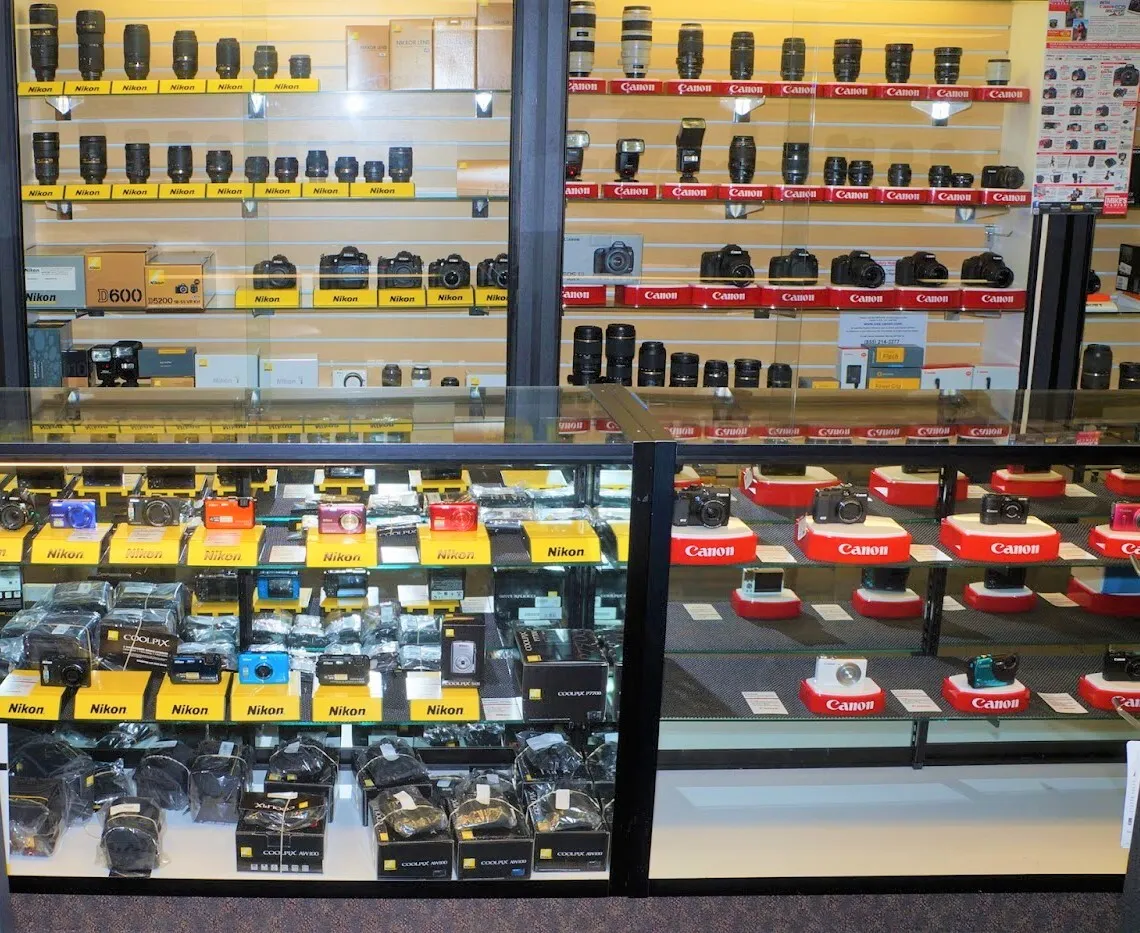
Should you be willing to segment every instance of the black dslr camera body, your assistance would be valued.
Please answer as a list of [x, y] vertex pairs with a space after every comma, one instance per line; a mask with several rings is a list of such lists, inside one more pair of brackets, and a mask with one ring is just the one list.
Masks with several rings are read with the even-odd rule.
[[1105, 653], [1102, 668], [1102, 675], [1105, 681], [1112, 682], [1133, 682], [1140, 681], [1140, 652], [1114, 650], [1110, 648]]
[[679, 527], [703, 526], [710, 528], [725, 527], [731, 515], [731, 496], [729, 487], [706, 485], [701, 484], [676, 490], [674, 504], [673, 525]]
[[424, 284], [423, 279], [424, 268], [422, 258], [408, 251], [401, 251], [391, 258], [382, 257], [378, 260], [377, 275], [379, 288], [396, 289], [413, 289], [422, 288]]
[[324, 290], [360, 290], [368, 288], [370, 277], [370, 258], [353, 246], [346, 246], [336, 255], [321, 255], [319, 270], [319, 289]]
[[1140, 71], [1134, 65], [1128, 64], [1114, 70], [1113, 83], [1124, 87], [1132, 87], [1140, 85]]
[[1014, 272], [1005, 264], [1002, 255], [991, 252], [986, 252], [975, 256], [967, 258], [963, 263], [961, 273], [963, 284], [980, 285], [991, 288], [1009, 288], [1014, 282]]
[[1024, 186], [1025, 180], [1024, 172], [1017, 166], [1011, 165], [988, 165], [983, 167], [981, 175], [981, 187], [986, 188], [1018, 189]]
[[982, 497], [980, 507], [980, 520], [983, 525], [1018, 524], [1026, 524], [1029, 513], [1029, 502], [1028, 498], [996, 493], [989, 493]]
[[920, 251], [901, 259], [896, 264], [896, 284], [902, 286], [939, 286], [945, 284], [949, 275], [948, 269], [938, 261], [936, 255], [930, 252]]
[[884, 284], [886, 277], [885, 270], [866, 251], [854, 250], [849, 253], [837, 257], [833, 260], [831, 268], [831, 281], [832, 285], [866, 288], [878, 288]]
[[476, 285], [480, 288], [491, 288], [501, 290], [507, 290], [509, 283], [509, 259], [507, 253], [502, 253], [494, 258], [487, 258], [478, 264], [476, 270]]
[[428, 287], [452, 290], [469, 287], [471, 283], [471, 265], [458, 254], [451, 254], [444, 259], [436, 260], [429, 265], [428, 272]]
[[797, 248], [785, 255], [781, 255], [771, 258], [769, 265], [769, 282], [785, 286], [809, 286], [819, 284], [819, 265], [817, 257], [805, 249]]
[[297, 267], [281, 254], [277, 254], [270, 259], [259, 262], [253, 267], [253, 286], [255, 290], [288, 290], [297, 288]]
[[633, 273], [636, 259], [634, 249], [622, 241], [615, 241], [608, 247], [601, 247], [594, 251], [594, 275], [612, 275], [627, 276]]
[[718, 282], [743, 287], [752, 284], [756, 275], [749, 253], [738, 245], [729, 244], [719, 250], [701, 253], [700, 278], [706, 282]]
[[26, 526], [34, 521], [34, 499], [25, 491], [21, 489], [0, 498], [0, 528], [9, 531], [15, 531]]
[[818, 524], [860, 524], [866, 521], [869, 498], [867, 494], [856, 492], [850, 484], [815, 490], [812, 510], [812, 518]]

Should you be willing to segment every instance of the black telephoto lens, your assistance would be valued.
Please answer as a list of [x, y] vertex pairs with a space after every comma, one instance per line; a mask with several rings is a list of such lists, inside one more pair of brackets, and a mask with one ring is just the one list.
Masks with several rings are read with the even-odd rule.
[[460, 383], [458, 377], [444, 377], [440, 383], [440, 387], [459, 387]]
[[34, 173], [38, 183], [44, 185], [54, 185], [58, 181], [60, 173], [60, 138], [58, 132], [35, 132], [33, 136]]
[[34, 3], [29, 10], [30, 40], [30, 55], [33, 71], [37, 81], [55, 81], [58, 65], [58, 10], [56, 5], [51, 3]]
[[383, 183], [386, 171], [386, 167], [384, 162], [380, 160], [369, 160], [364, 163], [363, 170], [363, 176], [365, 181], [371, 183]]
[[734, 361], [734, 388], [759, 388], [762, 365], [761, 360], [750, 358], [739, 358]]
[[413, 173], [413, 151], [411, 147], [390, 147], [388, 154], [388, 167], [390, 176], [393, 182], [401, 183], [410, 181]]
[[198, 40], [196, 34], [193, 30], [176, 30], [173, 39], [173, 70], [176, 77], [182, 80], [188, 80], [196, 77], [199, 67], [198, 48]]
[[256, 77], [266, 79], [276, 77], [278, 70], [278, 55], [275, 45], [258, 45], [255, 50], [253, 68]]
[[862, 39], [836, 39], [834, 44], [833, 63], [834, 78], [840, 82], [853, 82], [858, 80], [861, 71]]
[[729, 150], [728, 168], [731, 181], [735, 184], [750, 184], [755, 176], [757, 151], [754, 136], [739, 135], [733, 137]]
[[270, 163], [268, 157], [262, 156], [248, 156], [245, 161], [245, 174], [248, 181], [252, 183], [265, 183], [268, 179], [270, 171]]
[[572, 373], [569, 379], [571, 385], [587, 385], [599, 382], [602, 375], [602, 348], [603, 334], [600, 327], [589, 325], [580, 325], [574, 329], [573, 344]]
[[83, 80], [94, 81], [100, 80], [105, 70], [105, 47], [104, 40], [106, 24], [104, 12], [98, 10], [81, 10], [76, 13], [76, 28], [78, 43], [78, 67]]
[[888, 83], [907, 83], [910, 77], [914, 45], [907, 43], [894, 43], [887, 45], [885, 50], [886, 56], [886, 79]]
[[[359, 164], [357, 158], [350, 156], [337, 157], [335, 164], [335, 172], [337, 180], [342, 183], [348, 183], [355, 182], [359, 174]], [[327, 175], [327, 160], [326, 158], [325, 169]], [[381, 177], [383, 173], [383, 169], [381, 167]]]
[[329, 161], [327, 152], [324, 150], [309, 150], [306, 157], [305, 176], [311, 179], [327, 179], [329, 176]]
[[168, 166], [167, 171], [171, 182], [181, 184], [189, 182], [193, 174], [193, 151], [190, 145], [170, 145], [168, 149]]
[[298, 159], [295, 157], [278, 157], [275, 161], [274, 172], [275, 176], [280, 183], [290, 183], [295, 182], [298, 178], [300, 170]]
[[220, 79], [232, 79], [237, 77], [241, 68], [241, 47], [237, 38], [228, 37], [218, 39], [216, 46], [216, 69]]
[[793, 375], [791, 364], [779, 363], [774, 363], [770, 365], [767, 376], [767, 388], [782, 389], [791, 388]]
[[783, 147], [781, 170], [784, 182], [790, 185], [804, 184], [808, 178], [810, 157], [810, 147], [808, 143], [786, 142]]
[[151, 155], [149, 143], [125, 143], [125, 164], [128, 181], [133, 184], [144, 184], [148, 182], [151, 172]]
[[825, 159], [823, 172], [824, 182], [825, 185], [834, 186], [846, 184], [848, 165], [846, 158], [841, 156], [830, 156]]
[[312, 71], [312, 63], [310, 55], [298, 54], [290, 57], [289, 64], [290, 77], [294, 79], [306, 79], [311, 77]]
[[729, 383], [729, 366], [726, 360], [713, 360], [705, 361], [703, 373], [703, 386], [707, 388], [727, 388]]
[[951, 167], [948, 165], [941, 164], [931, 166], [928, 175], [929, 187], [950, 187], [953, 174]]
[[974, 174], [962, 172], [956, 172], [951, 174], [951, 187], [958, 188], [969, 188], [973, 186], [975, 178]]
[[962, 47], [939, 47], [934, 50], [935, 61], [934, 74], [936, 83], [942, 85], [955, 85], [959, 81], [961, 61], [963, 51]]
[[610, 382], [631, 387], [633, 379], [633, 363], [636, 350], [636, 331], [634, 325], [623, 323], [612, 323], [607, 326], [605, 336], [606, 375]]
[[888, 184], [893, 187], [909, 187], [912, 180], [912, 171], [909, 163], [892, 163], [888, 170]]
[[700, 370], [700, 360], [697, 354], [689, 352], [678, 351], [673, 353], [670, 358], [670, 387], [691, 388], [697, 388]]
[[733, 80], [744, 81], [752, 79], [755, 69], [755, 38], [753, 32], [743, 31], [732, 33], [730, 51], [730, 75]]
[[637, 383], [639, 387], [662, 387], [666, 385], [666, 349], [663, 343], [656, 341], [646, 341], [641, 345], [638, 356], [638, 378]]
[[1080, 376], [1080, 388], [1084, 390], [1105, 390], [1109, 389], [1113, 360], [1112, 349], [1108, 345], [1100, 344], [1089, 344], [1083, 352]]
[[80, 174], [86, 184], [102, 184], [107, 174], [107, 152], [105, 136], [81, 136], [79, 141], [80, 153]]
[[124, 49], [124, 69], [128, 78], [132, 80], [145, 80], [149, 75], [151, 60], [151, 44], [149, 28], [146, 24], [129, 24], [124, 27], [123, 41]]
[[1135, 390], [1140, 389], [1140, 362], [1121, 362], [1119, 365], [1119, 375], [1118, 388], [1124, 390]]
[[694, 80], [699, 79], [703, 71], [704, 61], [704, 37], [703, 26], [698, 23], [683, 23], [678, 34], [678, 51], [676, 63], [679, 77], [684, 80]]
[[216, 184], [223, 184], [230, 181], [233, 171], [233, 156], [229, 150], [208, 150], [206, 160], [206, 171], [210, 182]]
[[872, 182], [874, 175], [874, 167], [872, 162], [868, 160], [853, 160], [849, 163], [848, 172], [848, 176], [850, 185], [864, 187], [869, 186]]
[[780, 66], [781, 79], [785, 81], [800, 81], [804, 79], [806, 72], [806, 41], [802, 38], [790, 37], [784, 39], [782, 44]]

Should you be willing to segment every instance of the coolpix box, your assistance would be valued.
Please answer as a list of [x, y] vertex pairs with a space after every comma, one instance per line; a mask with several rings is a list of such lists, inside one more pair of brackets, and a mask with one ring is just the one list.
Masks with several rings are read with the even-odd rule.
[[921, 368], [924, 360], [925, 351], [923, 347], [915, 345], [891, 345], [863, 344], [864, 348], [869, 352], [868, 365], [873, 368], [878, 367], [896, 367]]
[[144, 347], [139, 351], [139, 378], [194, 378], [196, 351], [194, 347]]
[[548, 832], [536, 831], [534, 835], [534, 852], [533, 871], [537, 873], [549, 871], [572, 872], [588, 872], [604, 870], [607, 862], [610, 842], [610, 832], [599, 830], [595, 831], [560, 831]]
[[444, 832], [416, 839], [404, 839], [393, 835], [372, 806], [371, 810], [372, 826], [371, 838], [377, 865], [377, 877], [381, 880], [451, 880], [454, 860], [454, 842], [449, 833]]
[[469, 830], [457, 832], [456, 849], [456, 861], [459, 880], [527, 879], [530, 875], [533, 853], [533, 841], [524, 831], [514, 835], [491, 838], [479, 838], [477, 834]]
[[184, 311], [203, 310], [208, 307], [214, 298], [216, 279], [214, 254], [210, 252], [160, 252], [147, 262], [146, 275], [147, 310], [180, 310]]
[[84, 309], [86, 305], [85, 269], [83, 248], [75, 246], [33, 246], [25, 251], [25, 299], [28, 308]]
[[330, 822], [334, 817], [336, 797], [336, 788], [334, 784], [307, 783], [287, 780], [282, 774], [268, 771], [264, 783], [265, 794], [285, 794], [294, 793], [311, 797], [319, 800], [323, 799], [328, 808], [328, 818]]
[[480, 616], [446, 616], [441, 622], [441, 681], [444, 686], [478, 687], [483, 679], [486, 628]]
[[568, 720], [578, 722], [600, 721], [605, 716], [608, 664], [595, 634], [588, 630], [548, 629], [523, 628], [516, 631], [516, 643], [519, 651], [518, 674], [522, 694], [524, 717], [527, 721], [554, 720]]
[[320, 874], [323, 870], [327, 820], [323, 815], [314, 825], [291, 831], [282, 832], [260, 824], [254, 814], [258, 811], [278, 811], [287, 806], [289, 810], [299, 812], [317, 807], [323, 802], [321, 797], [301, 794], [287, 799], [264, 793], [244, 793], [241, 800], [241, 812], [235, 833], [236, 857], [237, 870], [253, 872], [291, 872]]
[[110, 666], [131, 670], [167, 670], [179, 644], [179, 637], [157, 626], [137, 625], [126, 622], [105, 622], [100, 622], [100, 635], [99, 654]]
[[640, 282], [642, 272], [643, 240], [642, 235], [619, 233], [565, 235], [564, 240], [563, 275], [568, 284], [598, 284], [605, 285], [636, 284]]
[[196, 358], [195, 369], [196, 388], [249, 388], [258, 386], [258, 364], [259, 358], [257, 354], [203, 354], [199, 353]]

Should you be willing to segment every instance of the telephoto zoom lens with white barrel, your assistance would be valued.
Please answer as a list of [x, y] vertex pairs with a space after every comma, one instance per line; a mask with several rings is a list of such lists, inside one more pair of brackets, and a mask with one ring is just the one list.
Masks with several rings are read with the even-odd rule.
[[571, 77], [586, 78], [592, 73], [594, 63], [596, 22], [597, 18], [595, 4], [592, 0], [571, 0], [569, 16], [569, 72]]
[[646, 77], [649, 66], [652, 41], [652, 9], [648, 6], [626, 6], [623, 10], [621, 44], [621, 58], [623, 70], [627, 78], [638, 79]]

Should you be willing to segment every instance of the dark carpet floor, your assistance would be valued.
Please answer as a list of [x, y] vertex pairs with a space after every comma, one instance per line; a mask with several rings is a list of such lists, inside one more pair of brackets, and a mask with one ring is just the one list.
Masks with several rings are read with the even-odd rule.
[[14, 895], [15, 933], [236, 933], [537, 933], [784, 933], [928, 933], [1115, 933], [1119, 928], [1118, 894], [1045, 893], [1041, 894], [965, 894], [651, 898], [647, 900], [606, 899], [448, 900], [366, 900], [92, 897]]

